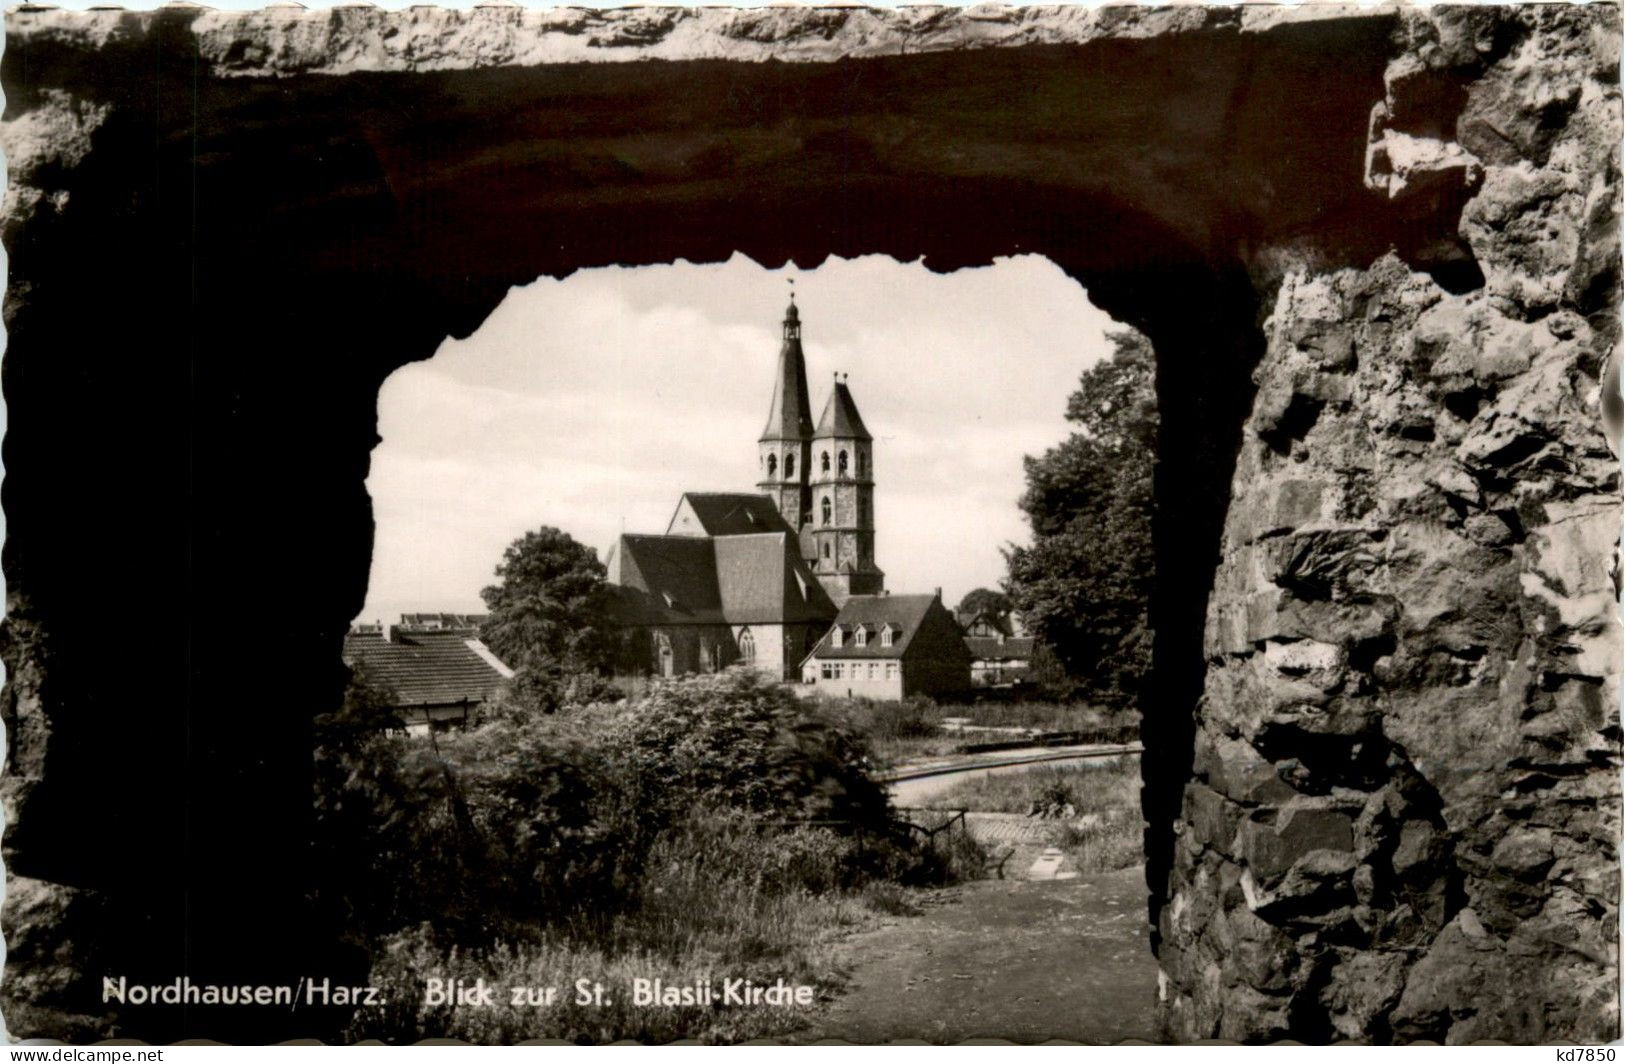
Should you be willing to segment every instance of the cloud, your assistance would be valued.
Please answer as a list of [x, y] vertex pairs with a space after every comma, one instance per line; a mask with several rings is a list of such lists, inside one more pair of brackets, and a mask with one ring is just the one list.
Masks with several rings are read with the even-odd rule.
[[788, 276], [795, 275], [815, 413], [823, 407], [833, 372], [844, 371], [876, 443], [877, 557], [894, 591], [944, 589], [951, 599], [976, 586], [996, 584], [1004, 572], [1000, 546], [1026, 536], [1019, 510], [1023, 458], [1065, 438], [1064, 402], [1082, 370], [1106, 354], [1110, 319], [1087, 303], [1083, 290], [1049, 261], [1029, 256], [945, 275], [880, 257], [830, 261], [814, 272], [768, 271], [739, 256], [727, 263], [587, 271], [514, 289], [472, 337], [445, 343], [434, 359], [398, 369], [379, 394], [380, 436], [369, 480], [378, 528], [365, 618], [385, 618], [410, 609], [475, 609], [505, 545], [528, 529], [553, 524], [602, 552], [623, 531], [662, 531], [682, 490], [750, 490], [756, 475], [756, 443], [769, 402]]

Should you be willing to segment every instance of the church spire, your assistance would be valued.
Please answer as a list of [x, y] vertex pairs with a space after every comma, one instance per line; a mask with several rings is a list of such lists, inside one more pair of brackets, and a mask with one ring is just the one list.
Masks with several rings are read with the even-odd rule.
[[783, 337], [768, 420], [759, 441], [804, 441], [810, 439], [813, 433], [808, 384], [802, 347], [799, 315], [793, 293], [783, 321]]
[[790, 527], [799, 531], [809, 521], [810, 507], [809, 479], [813, 428], [804, 354], [802, 349], [800, 320], [792, 289], [791, 299], [783, 321], [783, 336], [768, 421], [758, 443], [759, 461], [759, 490], [772, 498]]

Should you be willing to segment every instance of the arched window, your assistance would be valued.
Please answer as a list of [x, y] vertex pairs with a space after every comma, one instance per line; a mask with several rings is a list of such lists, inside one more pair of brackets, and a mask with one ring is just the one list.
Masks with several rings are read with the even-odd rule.
[[767, 472], [769, 477], [775, 476], [777, 469], [777, 455], [769, 454], [767, 458]]
[[741, 631], [738, 642], [739, 642], [740, 662], [746, 664], [753, 664], [755, 659], [755, 652], [754, 637], [748, 628]]
[[826, 496], [823, 499], [821, 505], [821, 524], [826, 525], [831, 524], [832, 512], [832, 504], [830, 498]]
[[795, 474], [795, 455], [792, 453], [786, 455], [784, 465], [785, 478], [792, 478]]
[[843, 449], [838, 456], [838, 467], [837, 471], [838, 475], [843, 477], [847, 475], [848, 467], [848, 453]]
[[821, 455], [821, 471], [824, 473], [828, 473], [830, 469], [830, 458], [828, 452], [823, 452]]

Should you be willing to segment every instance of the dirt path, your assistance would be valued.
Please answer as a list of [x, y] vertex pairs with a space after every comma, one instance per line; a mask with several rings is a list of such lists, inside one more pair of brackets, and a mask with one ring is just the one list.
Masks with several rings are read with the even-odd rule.
[[1145, 887], [1141, 868], [1050, 882], [983, 881], [948, 890], [920, 914], [854, 937], [842, 947], [853, 974], [846, 994], [831, 1006], [806, 1039], [835, 1038], [866, 1044], [899, 1040], [953, 1043], [979, 1038], [999, 1038], [1026, 1043], [1057, 1039], [1096, 1043], [1153, 1038], [1156, 972], [1145, 934]]

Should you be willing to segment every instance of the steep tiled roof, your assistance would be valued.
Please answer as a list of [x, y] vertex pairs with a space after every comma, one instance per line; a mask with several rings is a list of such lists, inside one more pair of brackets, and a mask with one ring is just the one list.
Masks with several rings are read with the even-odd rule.
[[1013, 637], [1005, 639], [1002, 643], [995, 637], [967, 637], [963, 640], [973, 657], [978, 660], [1013, 660], [1026, 661], [1032, 656], [1033, 639], [1029, 637]]
[[619, 582], [622, 587], [638, 594], [620, 596], [624, 610], [635, 606], [641, 617], [635, 623], [675, 623], [690, 622], [715, 623], [721, 619], [721, 603], [717, 586], [713, 540], [708, 537], [627, 534], [622, 536], [618, 544]]
[[832, 437], [853, 438], [867, 441], [872, 438], [864, 425], [850, 392], [845, 383], [836, 381], [819, 422], [814, 438], [828, 438]]
[[[833, 626], [843, 629], [843, 642], [839, 648], [831, 644], [830, 633], [826, 632], [812, 652], [817, 658], [900, 658], [905, 654], [927, 613], [937, 598], [933, 595], [862, 595], [850, 597], [842, 607]], [[856, 646], [851, 637], [859, 625], [866, 625], [869, 630], [866, 647]], [[894, 626], [892, 646], [882, 646], [880, 636], [882, 626], [888, 623]]]
[[781, 348], [768, 419], [760, 440], [806, 440], [812, 435], [810, 403], [804, 356], [798, 329], [792, 330], [789, 326], [799, 324], [799, 315], [793, 303], [787, 310], [785, 336]]
[[744, 623], [784, 623], [828, 620], [836, 614], [833, 605], [801, 559], [796, 537], [787, 528], [776, 532], [711, 537], [623, 535], [618, 548], [619, 563], [618, 616], [623, 624]]
[[395, 693], [397, 706], [433, 706], [480, 702], [492, 696], [511, 674], [478, 640], [458, 632], [432, 631], [402, 633], [397, 630], [393, 642], [376, 632], [351, 633], [345, 637], [343, 656], [347, 663], [361, 666], [369, 680]]
[[699, 526], [698, 533], [709, 536], [748, 535], [767, 532], [789, 531], [789, 527], [771, 498], [764, 494], [687, 492], [682, 496], [667, 535], [683, 535], [686, 530], [676, 527], [679, 521], [691, 513]]

